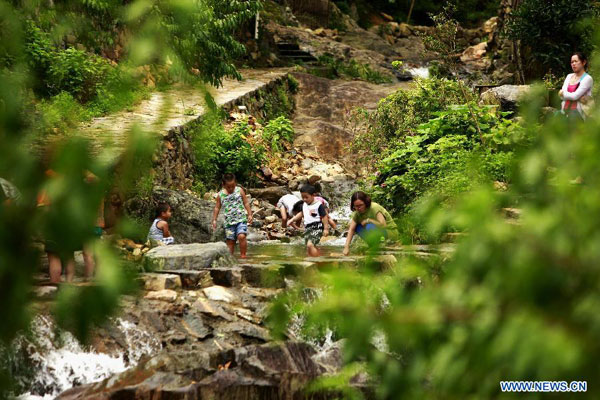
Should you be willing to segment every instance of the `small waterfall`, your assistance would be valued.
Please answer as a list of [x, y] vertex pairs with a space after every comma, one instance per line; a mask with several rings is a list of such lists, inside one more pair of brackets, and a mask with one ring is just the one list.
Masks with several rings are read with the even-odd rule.
[[105, 354], [96, 352], [83, 346], [68, 332], [58, 330], [51, 318], [47, 316], [37, 315], [32, 322], [29, 333], [16, 339], [12, 348], [19, 352], [19, 356], [14, 358], [11, 368], [16, 373], [13, 377], [24, 392], [17, 398], [22, 400], [49, 399], [72, 387], [101, 380], [135, 366], [143, 356], [156, 353], [161, 347], [160, 343], [146, 332], [139, 329], [131, 322], [121, 319], [116, 319], [112, 321], [116, 328], [125, 338], [126, 348], [117, 354]]
[[424, 79], [428, 79], [430, 76], [429, 67], [425, 66], [421, 66], [423, 67], [419, 67], [409, 68], [408, 71], [413, 77], [423, 78]]

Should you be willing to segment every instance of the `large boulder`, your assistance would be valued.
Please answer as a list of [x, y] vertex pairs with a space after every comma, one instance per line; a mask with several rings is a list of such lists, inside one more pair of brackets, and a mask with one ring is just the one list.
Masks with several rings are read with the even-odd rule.
[[220, 267], [229, 266], [235, 263], [234, 259], [230, 254], [226, 244], [222, 242], [217, 242], [213, 243], [203, 243], [185, 244], [162, 246], [157, 247], [149, 251], [144, 258], [146, 266], [153, 270], [199, 270], [214, 267]]
[[480, 98], [480, 104], [489, 105], [498, 105], [502, 111], [516, 111], [519, 103], [531, 90], [531, 86], [527, 85], [504, 85], [492, 88], [483, 93]]
[[213, 231], [211, 225], [213, 212], [215, 204], [213, 201], [201, 199], [191, 192], [187, 191], [166, 189], [161, 187], [155, 187], [152, 192], [151, 198], [149, 201], [136, 198], [131, 199], [125, 203], [125, 208], [127, 213], [140, 219], [145, 219], [150, 221], [153, 214], [155, 205], [161, 202], [166, 202], [172, 207], [173, 211], [172, 217], [169, 223], [169, 228], [177, 243], [202, 243], [217, 240], [224, 238], [223, 223], [223, 213], [219, 216], [217, 232]]
[[[62, 393], [58, 398], [63, 400], [104, 399], [211, 399], [234, 400], [269, 399], [293, 399], [316, 398], [325, 400], [339, 398], [339, 393], [325, 389], [320, 390], [307, 397], [305, 389], [310, 382], [321, 375], [339, 372], [342, 358], [338, 355], [323, 357], [310, 344], [295, 342], [284, 342], [276, 344], [252, 345], [229, 350], [224, 350], [208, 355], [202, 351], [192, 352], [186, 355], [164, 353], [142, 363], [135, 368], [100, 382], [79, 386]], [[368, 390], [363, 383], [356, 384], [356, 379], [352, 379], [350, 384], [368, 394]], [[208, 332], [203, 325], [198, 324], [198, 333], [202, 336]], [[239, 328], [229, 323], [226, 327]]]

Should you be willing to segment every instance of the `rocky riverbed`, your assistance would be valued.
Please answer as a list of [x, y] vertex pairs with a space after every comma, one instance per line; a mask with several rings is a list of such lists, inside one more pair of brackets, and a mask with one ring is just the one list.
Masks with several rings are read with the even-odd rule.
[[[124, 398], [217, 398], [221, 399], [290, 398], [301, 396], [304, 385], [315, 377], [336, 372], [341, 366], [341, 342], [337, 341], [333, 333], [317, 340], [304, 337], [301, 331], [301, 321], [289, 328], [286, 342], [273, 342], [266, 321], [270, 301], [295, 284], [297, 276], [303, 272], [333, 265], [339, 268], [355, 268], [363, 262], [361, 256], [341, 257], [339, 243], [324, 246], [324, 256], [310, 260], [305, 259], [303, 244], [287, 244], [272, 241], [250, 246], [249, 259], [239, 262], [230, 256], [224, 243], [193, 244], [158, 247], [146, 253], [143, 261], [155, 271], [139, 275], [139, 294], [122, 298], [120, 316], [94, 331], [89, 346], [80, 345], [70, 334], [55, 329], [52, 320], [45, 311], [35, 320], [31, 333], [20, 338], [15, 346], [14, 368], [23, 390], [31, 395], [54, 397], [69, 399]], [[453, 247], [411, 246], [385, 249], [378, 261], [383, 268], [406, 255], [428, 257], [444, 255]], [[369, 386], [365, 376], [356, 376], [354, 383], [368, 392]], [[47, 310], [52, 303], [41, 302], [40, 307]], [[310, 301], [315, 292], [307, 293], [306, 301]], [[333, 394], [323, 393], [324, 398], [332, 398]]]

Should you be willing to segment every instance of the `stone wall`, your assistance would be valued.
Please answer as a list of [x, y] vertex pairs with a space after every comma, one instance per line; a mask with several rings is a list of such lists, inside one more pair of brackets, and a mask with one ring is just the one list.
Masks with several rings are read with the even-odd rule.
[[[201, 122], [201, 117], [184, 125], [171, 128], [163, 137], [161, 145], [154, 159], [153, 169], [155, 176], [155, 185], [175, 189], [189, 189], [193, 183], [195, 159], [190, 134], [190, 129]], [[266, 121], [277, 116], [282, 112], [291, 113], [295, 108], [294, 94], [297, 89], [297, 83], [287, 74], [274, 79], [257, 89], [247, 93], [226, 103], [222, 107], [225, 112], [239, 111], [238, 106], [246, 106], [246, 112], [254, 116], [259, 120]]]

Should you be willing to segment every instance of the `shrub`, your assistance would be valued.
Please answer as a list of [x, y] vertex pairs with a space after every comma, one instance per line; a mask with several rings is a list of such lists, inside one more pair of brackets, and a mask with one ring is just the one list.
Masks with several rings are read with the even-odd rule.
[[82, 121], [91, 117], [90, 113], [68, 92], [62, 92], [50, 99], [44, 100], [37, 105], [36, 112], [40, 119], [36, 124], [39, 131], [46, 133], [52, 133], [65, 132], [75, 127]]
[[223, 173], [233, 173], [241, 183], [246, 183], [252, 182], [255, 173], [265, 160], [265, 149], [252, 131], [252, 127], [245, 121], [239, 121], [231, 130], [225, 130], [222, 124], [222, 113], [210, 114], [201, 124], [192, 130], [192, 144], [195, 152], [196, 180], [196, 186], [204, 190], [219, 183]]
[[[416, 79], [416, 88], [409, 90], [400, 90], [380, 101], [375, 112], [371, 113], [361, 112], [355, 115], [360, 126], [362, 120], [363, 129], [357, 133], [350, 146], [353, 151], [359, 152], [369, 160], [380, 160], [382, 154], [393, 149], [396, 142], [407, 136], [415, 133], [418, 126], [432, 118], [435, 112], [444, 111], [450, 104], [462, 104], [465, 100], [457, 82], [446, 79], [431, 78], [433, 79]], [[469, 97], [474, 96], [472, 92], [468, 92]]]
[[[379, 171], [374, 181], [373, 197], [395, 213], [404, 213], [417, 198], [433, 188], [440, 194], [454, 195], [463, 191], [480, 181], [505, 180], [511, 167], [513, 138], [521, 138], [517, 134], [520, 130], [515, 122], [504, 120], [502, 114], [498, 114], [488, 107], [471, 106], [475, 112], [482, 136], [480, 136], [468, 107], [464, 105], [450, 107], [447, 111], [438, 112], [436, 117], [419, 126], [415, 135], [404, 138], [390, 155], [382, 160], [378, 165]], [[477, 179], [473, 179], [467, 172], [474, 159], [484, 166], [479, 170]], [[486, 143], [481, 142], [482, 137]]]
[[281, 152], [286, 144], [292, 143], [294, 138], [294, 130], [291, 121], [283, 116], [277, 118], [268, 122], [262, 133], [262, 137], [273, 152]]
[[94, 55], [90, 55], [80, 50], [69, 48], [55, 53], [48, 71], [50, 79], [49, 85], [54, 92], [65, 91], [70, 93], [81, 102], [86, 102], [94, 98], [97, 94], [98, 88], [110, 69], [110, 64], [105, 60], [100, 57]]

